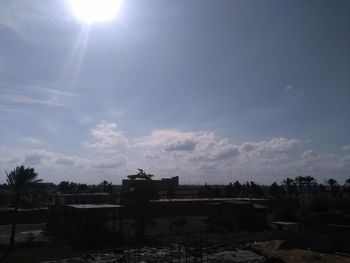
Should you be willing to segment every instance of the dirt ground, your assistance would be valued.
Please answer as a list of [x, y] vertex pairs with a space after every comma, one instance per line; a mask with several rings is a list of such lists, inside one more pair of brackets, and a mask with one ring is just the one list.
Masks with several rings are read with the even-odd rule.
[[327, 263], [350, 263], [350, 257], [340, 256], [342, 255], [324, 254], [320, 253], [309, 250], [295, 249], [280, 249], [281, 245], [284, 241], [278, 240], [271, 240], [273, 241], [261, 242], [257, 242], [251, 245], [251, 248], [257, 251], [266, 256], [277, 258], [282, 260], [287, 263], [320, 263], [318, 262]]

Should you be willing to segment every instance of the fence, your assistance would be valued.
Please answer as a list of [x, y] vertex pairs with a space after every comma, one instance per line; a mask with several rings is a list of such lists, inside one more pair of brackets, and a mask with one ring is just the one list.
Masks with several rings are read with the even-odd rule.
[[144, 261], [149, 262], [166, 263], [164, 262], [175, 263], [196, 263], [194, 262], [203, 263], [208, 263], [208, 239], [206, 233], [193, 234], [189, 233], [186, 236], [178, 240], [178, 242], [173, 245], [169, 247], [159, 249], [145, 248], [130, 248], [123, 251], [123, 256], [119, 262], [132, 263], [136, 263]]

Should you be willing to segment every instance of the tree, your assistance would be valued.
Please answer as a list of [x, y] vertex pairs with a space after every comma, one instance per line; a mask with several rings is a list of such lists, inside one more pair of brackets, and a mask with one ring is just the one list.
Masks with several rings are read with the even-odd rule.
[[294, 192], [293, 189], [294, 180], [288, 177], [289, 178], [284, 179], [282, 183], [283, 184], [284, 184], [287, 190], [289, 196], [291, 196], [293, 193]]
[[25, 168], [22, 164], [22, 166], [17, 167], [9, 173], [6, 170], [6, 176], [7, 176], [6, 180], [7, 184], [12, 191], [13, 201], [14, 212], [13, 216], [13, 220], [10, 239], [9, 241], [10, 251], [14, 248], [16, 228], [17, 222], [18, 213], [18, 209], [22, 195], [27, 189], [42, 181], [41, 179], [37, 179], [38, 175], [34, 170], [34, 168]]
[[337, 194], [338, 194], [340, 189], [339, 190], [339, 185], [337, 181], [338, 180], [336, 180], [332, 178], [331, 178], [327, 180], [328, 185], [330, 186], [331, 192], [334, 198]]
[[302, 176], [298, 176], [295, 178], [295, 182], [298, 184], [301, 197], [302, 202], [303, 200], [303, 191], [304, 177]]
[[234, 188], [232, 183], [231, 182], [226, 186], [225, 187], [225, 196], [230, 198], [235, 197], [234, 194]]
[[146, 226], [151, 224], [153, 222], [153, 218], [151, 212], [151, 205], [152, 201], [158, 199], [158, 195], [157, 190], [151, 179], [153, 175], [145, 173], [142, 169], [137, 169], [140, 171], [136, 174], [127, 176], [131, 181], [131, 187], [127, 188], [123, 193], [123, 202], [130, 210], [131, 216], [135, 219], [135, 223], [138, 240], [141, 241], [144, 239], [144, 233]]
[[345, 184], [343, 186], [345, 193], [346, 191], [349, 196], [350, 194], [350, 178], [349, 178], [345, 180]]
[[99, 185], [100, 189], [101, 187], [102, 192], [111, 193], [113, 192], [113, 186], [112, 182], [109, 183], [106, 180], [102, 181]]
[[269, 193], [270, 195], [276, 197], [279, 195], [279, 188], [276, 182], [275, 182], [270, 186]]
[[311, 197], [310, 198], [311, 191], [311, 185], [316, 183], [316, 179], [314, 177], [310, 176], [305, 176], [304, 178], [304, 182], [306, 185], [309, 197], [310, 199]]
[[139, 172], [137, 174], [133, 175], [128, 175], [128, 178], [131, 180], [140, 179], [151, 180], [153, 176], [152, 174], [148, 174], [142, 169], [137, 168], [138, 171], [139, 169]]
[[237, 181], [233, 184], [234, 192], [234, 197], [238, 196], [242, 191], [242, 186], [238, 180], [235, 180]]

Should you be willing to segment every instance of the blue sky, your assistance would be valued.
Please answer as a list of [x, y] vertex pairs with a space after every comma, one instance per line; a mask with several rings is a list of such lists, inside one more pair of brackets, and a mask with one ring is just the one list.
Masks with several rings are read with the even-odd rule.
[[113, 21], [89, 25], [76, 19], [70, 10], [68, 1], [13, 0], [0, 2], [0, 165], [1, 171], [0, 184], [5, 178], [5, 172], [21, 164], [34, 167], [45, 181], [58, 182], [64, 180], [93, 183], [105, 180], [120, 183], [121, 179], [141, 168], [160, 177], [179, 176], [182, 183], [225, 183], [236, 180], [253, 180], [260, 183], [281, 182], [286, 176], [313, 175], [320, 183], [331, 176], [341, 182], [350, 177], [350, 103], [350, 5], [348, 1], [273, 1], [197, 0], [185, 1], [151, 0], [147, 1], [123, 0], [117, 16]]

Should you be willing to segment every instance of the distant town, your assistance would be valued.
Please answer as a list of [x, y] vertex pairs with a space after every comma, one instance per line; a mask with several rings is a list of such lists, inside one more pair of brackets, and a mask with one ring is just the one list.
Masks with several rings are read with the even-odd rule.
[[[108, 253], [111, 258], [123, 258], [127, 262], [135, 262], [141, 247], [151, 243], [166, 247], [165, 257], [173, 262], [206, 262], [210, 257], [212, 262], [221, 262], [214, 255], [227, 251], [229, 245], [238, 247], [250, 240], [255, 240], [246, 251], [259, 251], [261, 262], [279, 253], [280, 248], [275, 247], [273, 252], [266, 252], [279, 240], [284, 241], [279, 246], [288, 246], [290, 250], [296, 249], [309, 250], [321, 253], [350, 253], [350, 202], [350, 179], [340, 183], [331, 178], [320, 184], [313, 176], [300, 176], [293, 179], [287, 178], [280, 183], [275, 182], [268, 186], [254, 183], [235, 181], [226, 185], [179, 185], [179, 177], [155, 179], [153, 175], [139, 168], [136, 174], [126, 176], [121, 185], [117, 185], [104, 181], [97, 185], [88, 185], [65, 181], [58, 184], [40, 182], [33, 169], [20, 166], [7, 175], [7, 183], [0, 187], [0, 223], [3, 229], [0, 233], [1, 247], [7, 248], [9, 238], [12, 248], [40, 247], [44, 244], [49, 247], [59, 241], [62, 247], [68, 247], [78, 255], [80, 251], [88, 249], [106, 249], [117, 246], [123, 248], [120, 253]], [[21, 179], [30, 172], [34, 173], [27, 185], [23, 184], [20, 192], [16, 192]], [[4, 229], [10, 225], [17, 227], [11, 236]], [[221, 245], [216, 250], [212, 248], [218, 241]], [[217, 240], [213, 244], [213, 235]], [[279, 258], [283, 261], [283, 252]], [[129, 254], [129, 261], [124, 258]], [[225, 241], [228, 237], [232, 243]]]

